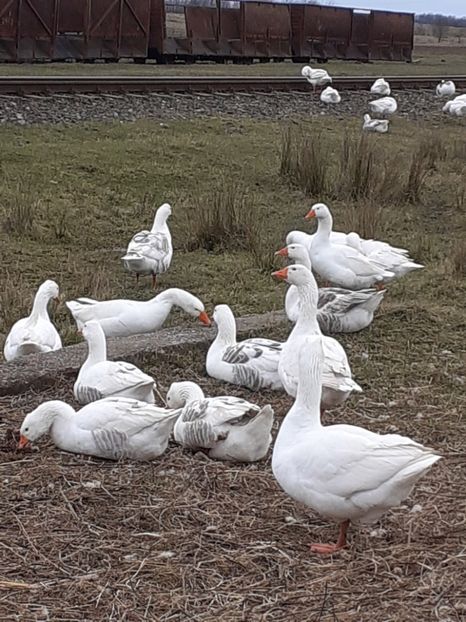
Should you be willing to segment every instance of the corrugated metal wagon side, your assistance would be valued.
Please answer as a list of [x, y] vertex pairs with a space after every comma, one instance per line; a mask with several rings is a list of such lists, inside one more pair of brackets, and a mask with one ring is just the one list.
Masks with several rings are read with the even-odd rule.
[[371, 16], [370, 39], [370, 59], [375, 60], [402, 61], [411, 61], [414, 36], [414, 15], [406, 13], [396, 13], [381, 11], [372, 11]]

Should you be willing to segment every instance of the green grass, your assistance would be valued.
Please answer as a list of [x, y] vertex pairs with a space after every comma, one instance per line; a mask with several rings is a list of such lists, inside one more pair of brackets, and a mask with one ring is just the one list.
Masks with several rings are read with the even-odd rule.
[[[292, 62], [274, 63], [256, 63], [249, 65], [241, 65], [208, 63], [161, 65], [150, 63], [145, 65], [135, 64], [131, 62], [107, 63], [98, 63], [93, 64], [73, 63], [0, 64], [0, 75], [153, 75], [271, 75], [299, 75], [301, 65]], [[378, 61], [368, 63], [333, 60], [328, 61], [323, 67], [333, 76], [350, 75], [388, 76], [393, 75], [464, 75], [466, 71], [466, 47], [425, 46], [415, 49], [413, 63]]]
[[[155, 208], [166, 200], [174, 206], [170, 224], [174, 239], [175, 255], [170, 271], [159, 280], [159, 288], [178, 286], [190, 290], [204, 300], [210, 312], [214, 304], [228, 302], [238, 315], [281, 307], [285, 289], [268, 275], [273, 265], [272, 251], [282, 246], [286, 233], [293, 228], [312, 229], [302, 218], [313, 201], [327, 200], [334, 213], [336, 229], [351, 230], [372, 217], [366, 203], [350, 200], [346, 194], [328, 190], [317, 196], [309, 196], [280, 174], [280, 153], [285, 126], [276, 122], [201, 120], [193, 122], [170, 122], [166, 128], [155, 122], [59, 127], [1, 128], [0, 242], [2, 246], [2, 270], [0, 278], [0, 333], [6, 333], [13, 321], [28, 311], [35, 288], [46, 278], [56, 279], [66, 300], [76, 296], [147, 298], [153, 296], [147, 278], [138, 285], [123, 269], [119, 259], [133, 233], [151, 224]], [[464, 248], [461, 224], [465, 212], [464, 144], [458, 136], [458, 123], [447, 120], [442, 128], [432, 128], [396, 119], [390, 136], [369, 136], [371, 143], [399, 162], [404, 175], [421, 141], [448, 146], [448, 155], [435, 163], [424, 182], [419, 203], [384, 203], [373, 224], [374, 235], [410, 249], [415, 259], [427, 265], [425, 270], [391, 285], [388, 300], [398, 304], [427, 304], [439, 309], [450, 306], [461, 291], [458, 280]], [[303, 135], [323, 137], [331, 154], [328, 175], [333, 176], [344, 134], [360, 134], [360, 121], [331, 119], [304, 120], [298, 129]], [[198, 242], [200, 213], [208, 220], [214, 203], [228, 206], [238, 201], [238, 211], [225, 244]], [[56, 319], [68, 342], [77, 338], [64, 307], [60, 308]], [[242, 213], [247, 225], [245, 232], [241, 227]]]

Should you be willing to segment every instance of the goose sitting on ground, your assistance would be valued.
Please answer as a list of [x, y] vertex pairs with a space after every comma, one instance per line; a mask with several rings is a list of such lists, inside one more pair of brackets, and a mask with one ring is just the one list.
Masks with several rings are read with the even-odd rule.
[[[354, 291], [337, 288], [319, 288], [318, 293], [317, 318], [320, 328], [324, 334], [329, 334], [343, 332], [356, 332], [362, 330], [371, 324], [375, 311], [382, 301], [385, 291], [379, 291], [372, 289]], [[311, 270], [312, 268], [308, 252], [305, 247], [299, 244], [291, 244], [275, 253], [282, 256], [287, 257]], [[285, 301], [285, 309], [288, 319], [293, 322], [297, 321], [299, 314], [299, 294], [296, 286], [290, 285], [287, 291]]]
[[324, 355], [321, 340], [318, 336], [304, 339], [299, 354], [299, 384], [295, 402], [283, 421], [274, 444], [272, 459], [272, 471], [281, 488], [295, 500], [309, 507], [326, 518], [340, 524], [340, 534], [336, 544], [313, 544], [310, 551], [320, 554], [331, 554], [346, 546], [346, 534], [350, 522], [357, 524], [375, 522], [389, 509], [400, 504], [410, 493], [414, 485], [440, 457], [431, 450], [408, 438], [397, 434], [377, 434], [363, 428], [350, 425], [338, 425], [322, 426], [319, 411]]
[[246, 387], [254, 391], [266, 388], [277, 390], [284, 389], [278, 374], [278, 364], [283, 344], [269, 339], [255, 338], [245, 340], [239, 343], [236, 342], [236, 325], [234, 315], [228, 305], [222, 304], [216, 306], [212, 317], [217, 326], [218, 332], [208, 351], [206, 361], [206, 370], [208, 375], [219, 380]]
[[304, 66], [301, 71], [301, 75], [313, 86], [313, 90], [315, 91], [316, 87], [330, 82], [331, 84], [332, 80], [327, 71], [322, 69], [313, 69], [309, 66]]
[[266, 455], [272, 439], [271, 432], [274, 412], [269, 404], [261, 408], [239, 397], [225, 396], [206, 398], [202, 390], [195, 382], [173, 382], [168, 392], [166, 400], [169, 408], [181, 408], [181, 413], [175, 424], [174, 431], [175, 441], [184, 447], [193, 450], [208, 449], [210, 458], [243, 462], [253, 462], [263, 459]]
[[149, 376], [132, 364], [120, 361], [116, 362], [107, 360], [106, 337], [98, 321], [92, 320], [84, 324], [82, 332], [88, 346], [88, 356], [80, 370], [73, 389], [75, 397], [80, 404], [86, 404], [103, 398], [110, 397], [124, 396], [149, 403], [154, 403], [155, 381]]
[[371, 94], [383, 96], [389, 96], [391, 92], [389, 82], [382, 78], [379, 78], [375, 80], [370, 89]]
[[423, 265], [415, 263], [408, 257], [402, 253], [398, 253], [390, 249], [380, 249], [365, 253], [362, 248], [361, 240], [358, 234], [354, 232], [352, 232], [347, 235], [347, 244], [358, 251], [365, 255], [369, 260], [377, 262], [377, 264], [381, 265], [387, 270], [393, 272], [396, 277], [401, 277], [412, 271], [423, 268]]
[[394, 277], [394, 273], [386, 270], [383, 266], [368, 259], [365, 255], [346, 245], [333, 243], [329, 240], [333, 222], [330, 211], [324, 203], [314, 205], [307, 215], [306, 219], [317, 217], [318, 221], [318, 228], [311, 245], [310, 256], [313, 269], [320, 277], [337, 286], [353, 290], [369, 288], [376, 284], [381, 287], [384, 280], [389, 280]]
[[449, 97], [454, 95], [456, 90], [455, 83], [450, 80], [442, 80], [436, 87], [436, 96], [443, 97], [447, 96]]
[[452, 116], [466, 116], [466, 94], [464, 95], [458, 96], [452, 100], [448, 101], [443, 107], [442, 110]]
[[155, 290], [157, 275], [166, 272], [170, 265], [173, 253], [172, 242], [171, 235], [166, 221], [171, 214], [171, 207], [167, 202], [161, 206], [157, 210], [151, 231], [145, 230], [139, 232], [134, 235], [128, 246], [126, 255], [122, 257], [123, 264], [126, 270], [136, 273], [137, 282], [140, 275], [152, 275], [152, 285]]
[[376, 119], [372, 119], [369, 114], [365, 114], [363, 124], [363, 131], [379, 133], [387, 133], [389, 128], [389, 120]]
[[30, 354], [45, 353], [61, 349], [62, 345], [61, 339], [56, 329], [50, 320], [47, 309], [48, 303], [52, 298], [58, 301], [59, 293], [58, 285], [53, 280], [45, 280], [38, 289], [34, 299], [32, 311], [30, 315], [17, 321], [12, 327], [6, 339], [4, 347], [4, 357], [8, 361]]
[[[300, 301], [298, 319], [283, 347], [280, 357], [278, 369], [279, 376], [287, 393], [292, 396], [296, 396], [298, 381], [298, 352], [304, 338], [309, 335], [322, 335], [317, 320], [317, 307], [318, 293], [317, 284], [311, 271], [301, 264], [296, 264], [273, 273], [275, 277], [282, 279], [297, 287]], [[352, 380], [351, 371], [345, 351], [339, 343], [331, 337], [323, 336], [322, 340], [325, 356], [323, 378], [323, 387], [321, 406], [322, 410], [330, 409], [340, 405], [345, 401], [352, 391], [362, 391], [361, 387]]]
[[338, 91], [332, 87], [328, 86], [322, 92], [320, 96], [320, 100], [324, 103], [329, 104], [335, 104], [341, 102], [341, 97]]
[[199, 299], [187, 291], [176, 288], [171, 288], [162, 292], [150, 300], [146, 301], [127, 300], [123, 299], [116, 300], [98, 301], [87, 298], [80, 298], [66, 303], [80, 329], [84, 323], [97, 319], [107, 337], [122, 336], [128, 336], [136, 334], [153, 332], [161, 328], [168, 316], [173, 306], [177, 306], [190, 315], [198, 318], [204, 324], [210, 326], [210, 321], [203, 304]]
[[397, 111], [397, 104], [396, 100], [392, 97], [385, 97], [369, 102], [370, 111], [374, 114], [386, 115], [393, 114]]
[[49, 401], [42, 404], [26, 416], [21, 426], [19, 448], [26, 446], [30, 442], [34, 442], [49, 432], [55, 445], [64, 451], [113, 460], [118, 460], [123, 458], [146, 461], [155, 459], [165, 451], [176, 419], [179, 415], [179, 410], [171, 411], [125, 397], [112, 397], [93, 402], [76, 412], [71, 406], [62, 401]]

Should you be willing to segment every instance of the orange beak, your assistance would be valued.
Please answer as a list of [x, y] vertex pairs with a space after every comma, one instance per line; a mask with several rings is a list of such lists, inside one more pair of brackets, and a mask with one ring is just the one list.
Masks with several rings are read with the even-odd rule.
[[204, 311], [199, 314], [199, 319], [204, 325], [209, 326], [211, 325], [211, 321], [209, 317], [205, 311]]
[[29, 444], [29, 439], [27, 439], [24, 435], [20, 435], [20, 438], [18, 444], [18, 449], [21, 449], [25, 447]]
[[288, 269], [287, 267], [283, 269], [272, 273], [272, 276], [274, 276], [279, 279], [284, 280], [286, 280], [288, 277]]
[[316, 213], [315, 213], [314, 209], [311, 209], [307, 214], [305, 217], [306, 220], [308, 220], [312, 218], [316, 217]]
[[276, 255], [284, 257], [288, 257], [288, 251], [287, 247], [285, 247], [275, 252], [275, 256]]

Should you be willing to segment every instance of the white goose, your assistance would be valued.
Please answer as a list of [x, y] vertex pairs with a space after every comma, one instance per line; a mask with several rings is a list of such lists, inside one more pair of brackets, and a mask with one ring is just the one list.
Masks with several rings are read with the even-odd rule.
[[384, 115], [394, 114], [397, 110], [397, 104], [396, 100], [392, 97], [385, 97], [369, 102], [369, 107], [371, 112], [375, 114], [379, 114]]
[[79, 329], [85, 323], [91, 320], [98, 320], [102, 327], [106, 337], [121, 336], [128, 336], [136, 334], [153, 332], [161, 328], [168, 316], [173, 306], [177, 306], [190, 315], [198, 318], [204, 325], [210, 325], [210, 321], [203, 304], [199, 299], [187, 291], [176, 288], [171, 288], [162, 292], [150, 300], [146, 301], [125, 300], [125, 299], [101, 301], [85, 298], [80, 298], [66, 303], [74, 318]]
[[447, 96], [449, 97], [455, 95], [456, 87], [454, 82], [450, 80], [442, 80], [436, 87], [436, 96], [443, 97]]
[[341, 97], [338, 91], [332, 87], [328, 86], [322, 92], [320, 96], [320, 100], [324, 103], [329, 104], [335, 104], [341, 102]]
[[156, 386], [155, 381], [149, 376], [132, 364], [120, 361], [116, 362], [107, 360], [106, 337], [98, 321], [92, 320], [83, 325], [82, 333], [88, 345], [88, 356], [80, 370], [73, 389], [75, 397], [80, 404], [86, 404], [103, 398], [123, 396], [150, 403], [155, 403], [154, 392]]
[[[320, 328], [324, 334], [357, 332], [369, 326], [373, 319], [374, 313], [381, 303], [385, 292], [372, 289], [354, 291], [337, 288], [320, 288], [318, 292], [317, 319]], [[282, 256], [287, 257], [311, 270], [312, 268], [307, 249], [301, 244], [291, 244], [275, 253]], [[291, 284], [287, 291], [285, 301], [285, 309], [288, 319], [294, 323], [298, 320], [299, 312], [299, 293], [297, 287]]]
[[283, 388], [278, 372], [278, 364], [283, 344], [269, 339], [255, 338], [245, 340], [239, 343], [236, 342], [236, 325], [234, 316], [229, 306], [223, 304], [216, 306], [212, 317], [218, 328], [217, 336], [209, 348], [206, 359], [206, 370], [208, 375], [219, 380], [246, 387], [254, 391], [266, 388], [278, 390]]
[[[312, 272], [302, 265], [296, 264], [273, 273], [276, 277], [296, 286], [299, 294], [300, 301], [298, 319], [283, 347], [278, 366], [278, 373], [285, 389], [289, 395], [296, 396], [299, 364], [298, 353], [303, 340], [307, 335], [322, 335], [317, 320], [317, 308], [318, 292], [317, 285]], [[343, 403], [352, 391], [362, 391], [361, 387], [352, 380], [351, 371], [345, 351], [339, 343], [331, 337], [323, 336], [322, 340], [325, 356], [323, 379], [323, 388], [321, 406], [322, 410], [330, 409]]]
[[61, 349], [62, 343], [59, 334], [50, 320], [47, 309], [48, 303], [52, 298], [58, 301], [59, 293], [58, 285], [53, 280], [45, 280], [38, 289], [35, 296], [32, 311], [30, 315], [17, 321], [12, 327], [6, 339], [4, 347], [4, 357], [8, 361], [30, 354], [45, 353]]
[[340, 534], [336, 544], [313, 544], [310, 551], [321, 554], [330, 554], [346, 546], [346, 534], [350, 521], [356, 524], [376, 522], [389, 508], [400, 504], [410, 493], [415, 484], [440, 457], [431, 450], [408, 438], [397, 434], [380, 435], [352, 425], [340, 425], [322, 426], [319, 414], [323, 362], [324, 358], [320, 337], [308, 337], [304, 341], [299, 354], [299, 382], [296, 400], [281, 425], [273, 447], [272, 468], [275, 478], [283, 490], [295, 500], [311, 508], [326, 518], [340, 524]]
[[446, 102], [442, 109], [443, 112], [451, 114], [456, 114], [452, 110], [457, 107], [462, 107], [466, 102], [466, 94], [462, 95], [457, 96], [453, 99]]
[[331, 78], [326, 70], [320, 69], [314, 69], [309, 66], [304, 66], [301, 70], [301, 74], [313, 87], [314, 92], [317, 85], [325, 84], [328, 82], [332, 82], [332, 78]]
[[379, 249], [364, 253], [359, 235], [354, 232], [347, 234], [347, 244], [358, 251], [365, 255], [370, 261], [374, 261], [378, 264], [383, 266], [387, 270], [393, 272], [396, 277], [401, 277], [412, 271], [423, 268], [423, 265], [415, 263], [403, 253], [399, 253], [391, 249]]
[[174, 431], [175, 441], [184, 447], [193, 450], [208, 449], [210, 457], [222, 460], [229, 460], [241, 462], [253, 462], [263, 459], [266, 455], [272, 439], [271, 432], [274, 412], [269, 404], [261, 408], [239, 397], [225, 396], [206, 398], [201, 388], [195, 382], [174, 382], [168, 391], [166, 400], [169, 408], [181, 408], [181, 413], [175, 424]]
[[151, 231], [145, 230], [139, 232], [134, 235], [128, 246], [126, 255], [122, 257], [123, 264], [126, 270], [136, 273], [137, 281], [140, 275], [152, 275], [152, 285], [155, 290], [157, 275], [161, 274], [167, 271], [170, 265], [173, 253], [172, 240], [170, 232], [166, 221], [171, 214], [171, 207], [167, 202], [159, 207], [156, 213]]
[[49, 432], [55, 445], [64, 451], [114, 460], [125, 458], [146, 461], [158, 457], [166, 450], [171, 432], [180, 411], [171, 411], [125, 397], [113, 397], [92, 402], [77, 412], [69, 405], [61, 401], [50, 401], [42, 404], [26, 416], [21, 426], [19, 448], [37, 440]]
[[376, 119], [372, 119], [369, 114], [365, 114], [363, 119], [363, 131], [378, 133], [387, 133], [389, 128], [389, 120]]
[[370, 91], [372, 94], [384, 96], [389, 96], [391, 92], [389, 82], [382, 78], [379, 78], [375, 80], [370, 89]]
[[329, 238], [332, 230], [332, 217], [330, 211], [326, 205], [321, 203], [314, 205], [307, 215], [306, 219], [317, 217], [318, 221], [318, 229], [312, 241], [310, 252], [311, 263], [314, 271], [327, 281], [341, 287], [354, 290], [368, 288], [376, 284], [382, 287], [383, 281], [394, 277], [394, 273], [374, 262], [369, 260], [365, 255], [346, 245], [333, 243]]

